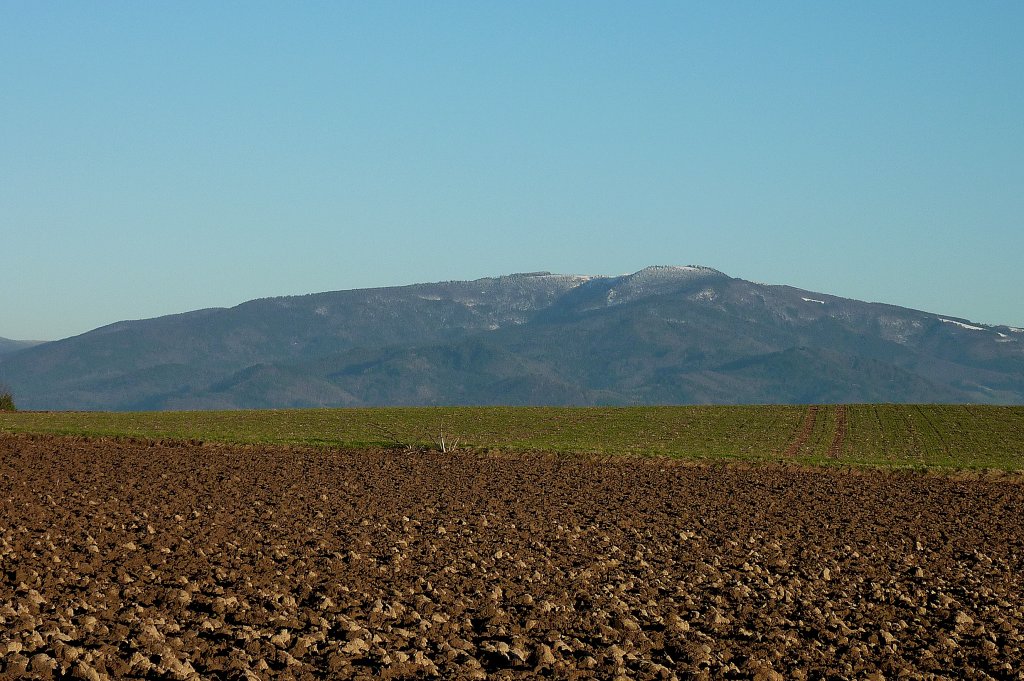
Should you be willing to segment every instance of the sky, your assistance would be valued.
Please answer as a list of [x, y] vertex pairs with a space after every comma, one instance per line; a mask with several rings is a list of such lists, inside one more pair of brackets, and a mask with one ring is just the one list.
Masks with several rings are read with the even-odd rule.
[[706, 264], [739, 278], [906, 306], [985, 323], [1024, 325], [1024, 2], [599, 2], [112, 2], [81, 3], [1, 0], [0, 19], [0, 337], [51, 341], [117, 321], [241, 303], [259, 297], [489, 276], [526, 271], [616, 275], [654, 264]]

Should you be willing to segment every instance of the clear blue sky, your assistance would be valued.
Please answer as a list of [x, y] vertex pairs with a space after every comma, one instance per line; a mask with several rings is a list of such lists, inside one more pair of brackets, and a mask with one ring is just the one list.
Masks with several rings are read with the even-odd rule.
[[1008, 2], [404, 2], [54, 2], [3, 0], [0, 11], [0, 337], [53, 340], [115, 321], [238, 303], [255, 297], [485, 276], [531, 270], [618, 275], [651, 264], [706, 264], [743, 278], [910, 306], [982, 322], [1024, 324], [1024, 2]]

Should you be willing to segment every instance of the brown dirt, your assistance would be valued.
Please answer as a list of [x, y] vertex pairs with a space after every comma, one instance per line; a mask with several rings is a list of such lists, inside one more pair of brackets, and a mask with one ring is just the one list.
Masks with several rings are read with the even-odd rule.
[[847, 431], [847, 410], [845, 405], [836, 405], [836, 423], [832, 441], [829, 448], [828, 454], [831, 459], [839, 459], [841, 455]]
[[339, 678], [742, 678], [765, 679], [1024, 678], [1023, 485], [1005, 479], [963, 479], [910, 473], [684, 465], [655, 460], [584, 461], [538, 456], [334, 451], [99, 441], [0, 435], [0, 676], [7, 678], [288, 679]]
[[813, 431], [819, 407], [816, 405], [810, 405], [806, 412], [800, 429], [791, 442], [785, 453], [786, 458], [793, 458], [798, 455]]

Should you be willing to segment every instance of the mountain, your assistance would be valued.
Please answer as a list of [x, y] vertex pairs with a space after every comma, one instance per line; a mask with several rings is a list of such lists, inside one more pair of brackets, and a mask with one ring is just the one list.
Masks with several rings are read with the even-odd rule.
[[0, 338], [0, 356], [2, 356], [40, 344], [40, 341], [25, 341], [13, 340], [1, 337]]
[[10, 385], [23, 409], [199, 409], [410, 404], [597, 404], [819, 402], [966, 402], [1024, 404], [1024, 330], [1003, 326], [987, 326], [952, 317], [733, 278], [709, 267], [659, 267], [621, 276], [581, 276], [529, 273], [482, 279], [254, 300], [229, 309], [209, 309], [147, 320], [121, 322], [0, 358], [0, 377]]

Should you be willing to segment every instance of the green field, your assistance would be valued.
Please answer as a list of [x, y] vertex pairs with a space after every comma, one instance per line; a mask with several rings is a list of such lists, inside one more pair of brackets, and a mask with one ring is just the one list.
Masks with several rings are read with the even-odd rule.
[[668, 456], [699, 459], [782, 460], [797, 462], [924, 467], [1024, 469], [1024, 407], [929, 405], [823, 405], [818, 407], [776, 405], [768, 406], [705, 406], [612, 408], [466, 407], [114, 413], [106, 412], [0, 413], [0, 430], [10, 432], [336, 446], [437, 446], [443, 430], [446, 445], [479, 450], [532, 451], [610, 455]]

